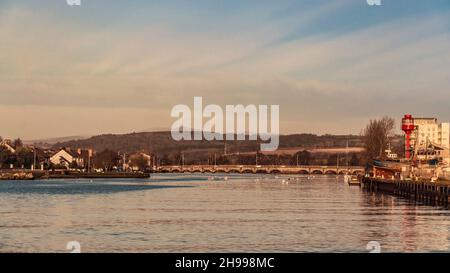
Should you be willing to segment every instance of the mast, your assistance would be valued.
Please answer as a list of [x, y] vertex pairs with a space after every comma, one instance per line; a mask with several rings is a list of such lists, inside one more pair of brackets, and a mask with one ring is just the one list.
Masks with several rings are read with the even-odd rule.
[[347, 169], [349, 169], [348, 153], [349, 147], [349, 140], [347, 135], [346, 148], [346, 161]]

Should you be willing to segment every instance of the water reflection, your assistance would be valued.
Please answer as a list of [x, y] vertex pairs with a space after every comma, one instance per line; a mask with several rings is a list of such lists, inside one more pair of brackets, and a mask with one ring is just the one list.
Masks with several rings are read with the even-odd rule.
[[269, 252], [365, 252], [368, 241], [379, 241], [383, 251], [447, 251], [449, 247], [449, 211], [422, 205], [387, 195], [368, 193], [357, 187], [349, 187], [343, 181], [332, 176], [314, 176], [226, 175], [167, 175], [155, 176], [148, 180], [82, 180], [19, 182], [0, 182], [0, 251], [36, 251], [65, 252], [65, 244], [69, 241], [80, 241], [84, 252], [151, 252], [196, 251], [219, 252], [224, 251]]
[[0, 194], [70, 194], [74, 195], [81, 194], [109, 194], [130, 191], [136, 191], [156, 189], [175, 187], [188, 187], [180, 185], [176, 186], [170, 185], [158, 185], [144, 180], [118, 179], [113, 181], [100, 179], [96, 180], [81, 179], [79, 180], [53, 180], [31, 181], [8, 181], [0, 183]]

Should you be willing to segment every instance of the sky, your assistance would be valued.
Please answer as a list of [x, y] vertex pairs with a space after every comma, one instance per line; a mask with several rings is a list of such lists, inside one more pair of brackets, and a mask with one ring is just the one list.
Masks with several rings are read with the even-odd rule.
[[369, 6], [365, 0], [183, 0], [122, 1], [118, 0], [82, 0], [81, 6], [68, 6], [65, 0], [0, 0], [0, 135], [8, 138], [38, 139], [50, 137], [122, 133], [169, 129], [174, 121], [170, 114], [172, 107], [178, 104], [193, 106], [193, 96], [202, 96], [205, 104], [280, 105], [280, 133], [359, 134], [369, 120], [387, 115], [399, 120], [405, 112], [418, 116], [431, 116], [450, 122], [450, 0], [413, 1], [409, 0], [382, 0], [382, 6]]

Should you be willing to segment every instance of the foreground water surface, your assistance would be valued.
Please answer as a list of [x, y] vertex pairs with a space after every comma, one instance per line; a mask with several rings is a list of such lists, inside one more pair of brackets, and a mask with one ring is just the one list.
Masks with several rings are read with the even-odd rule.
[[93, 180], [11, 181], [0, 181], [0, 252], [68, 252], [65, 247], [70, 240], [80, 242], [82, 252], [367, 252], [366, 247], [369, 241], [378, 241], [383, 252], [413, 252], [450, 251], [450, 212], [444, 209], [417, 204], [393, 196], [363, 192], [359, 187], [350, 187], [344, 183], [342, 177], [328, 176], [218, 175], [184, 175], [160, 174], [146, 180], [123, 179], [117, 180]]

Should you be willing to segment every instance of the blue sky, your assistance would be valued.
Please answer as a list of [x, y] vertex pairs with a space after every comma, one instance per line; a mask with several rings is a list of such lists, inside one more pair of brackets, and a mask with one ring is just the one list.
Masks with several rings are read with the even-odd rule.
[[322, 133], [358, 133], [369, 119], [387, 115], [398, 118], [407, 112], [417, 115], [436, 116], [442, 120], [450, 120], [450, 0], [415, 1], [401, 0], [382, 0], [382, 7], [368, 6], [365, 0], [266, 1], [256, 0], [144, 1], [82, 0], [81, 7], [68, 7], [65, 0], [28, 1], [24, 0], [1, 1], [0, 8], [0, 114], [13, 117], [2, 126], [1, 135], [8, 137], [40, 138], [54, 136], [107, 133], [121, 133], [151, 129], [168, 129], [173, 121], [170, 117], [171, 106], [182, 103], [192, 105], [192, 96], [203, 96], [206, 104], [280, 104], [281, 130], [285, 133], [303, 132]]

